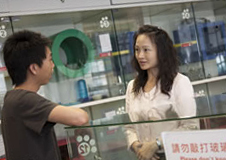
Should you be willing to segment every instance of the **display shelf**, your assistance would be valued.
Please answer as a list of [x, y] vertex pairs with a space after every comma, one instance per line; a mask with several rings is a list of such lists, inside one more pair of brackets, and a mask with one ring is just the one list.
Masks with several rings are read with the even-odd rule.
[[226, 75], [224, 76], [222, 76], [210, 78], [205, 79], [196, 81], [193, 81], [192, 84], [193, 86], [202, 84], [214, 82], [224, 80], [226, 79]]
[[94, 101], [81, 104], [75, 105], [70, 106], [72, 107], [79, 108], [83, 108], [87, 107], [94, 106], [101, 104], [113, 102], [125, 99], [125, 95], [121, 96], [119, 96], [105, 99], [99, 100]]
[[[108, 98], [94, 101], [81, 104], [73, 105], [70, 106], [72, 107], [79, 108], [83, 108], [97, 105], [107, 103], [109, 103], [125, 99], [125, 95], [121, 96], [120, 96]], [[200, 85], [200, 84], [204, 84], [208, 83], [215, 82], [223, 80], [226, 80], [226, 75], [224, 76], [222, 76], [210, 78], [202, 80], [195, 81], [191, 82], [193, 86]], [[6, 71], [3, 72], [6, 73]], [[8, 77], [8, 74], [7, 75]]]
[[[121, 96], [119, 96], [105, 99], [93, 101], [94, 102], [88, 102], [83, 104], [75, 105], [70, 106], [72, 107], [79, 108], [83, 108], [97, 105], [107, 103], [113, 102], [125, 99], [125, 95]], [[219, 81], [224, 80], [226, 79], [226, 76], [221, 76], [219, 77], [215, 77], [202, 80], [195, 81], [191, 82], [193, 86], [203, 84]]]

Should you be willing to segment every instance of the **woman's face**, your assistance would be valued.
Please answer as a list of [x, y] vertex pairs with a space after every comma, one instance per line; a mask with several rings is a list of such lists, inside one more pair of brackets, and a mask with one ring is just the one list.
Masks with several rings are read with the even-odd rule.
[[135, 47], [135, 56], [139, 64], [141, 69], [144, 70], [148, 70], [156, 68], [158, 64], [157, 55], [157, 50], [156, 45], [152, 43], [149, 37], [144, 34], [142, 34], [137, 37]]

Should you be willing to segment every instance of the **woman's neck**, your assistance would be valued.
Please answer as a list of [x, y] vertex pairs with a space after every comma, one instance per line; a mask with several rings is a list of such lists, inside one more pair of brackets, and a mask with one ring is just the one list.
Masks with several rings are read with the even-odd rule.
[[149, 82], [153, 82], [153, 80], [156, 81], [158, 74], [158, 68], [154, 68], [147, 70], [148, 78], [147, 82], [148, 81]]

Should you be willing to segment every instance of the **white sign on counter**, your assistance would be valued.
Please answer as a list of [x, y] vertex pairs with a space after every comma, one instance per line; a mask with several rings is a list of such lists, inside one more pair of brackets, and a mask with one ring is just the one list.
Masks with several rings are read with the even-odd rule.
[[162, 135], [163, 142], [166, 156], [167, 160], [226, 160], [226, 129], [220, 129], [218, 130], [213, 130], [191, 131], [169, 132], [163, 132]]

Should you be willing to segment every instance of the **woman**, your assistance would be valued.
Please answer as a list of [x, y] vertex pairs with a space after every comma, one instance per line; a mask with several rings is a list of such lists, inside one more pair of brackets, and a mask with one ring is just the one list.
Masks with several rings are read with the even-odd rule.
[[[126, 108], [132, 122], [138, 121], [159, 120], [173, 118], [183, 118], [196, 116], [196, 104], [194, 98], [192, 85], [187, 77], [179, 73], [178, 72], [178, 63], [176, 51], [173, 46], [173, 43], [168, 34], [163, 30], [157, 27], [148, 25], [141, 26], [138, 31], [134, 36], [134, 46], [133, 44], [134, 52], [133, 65], [138, 73], [136, 78], [129, 82], [126, 95]], [[159, 159], [159, 154], [155, 154], [163, 148], [160, 136], [161, 131], [181, 130], [198, 128], [199, 124], [193, 120], [189, 120], [185, 121], [162, 122], [154, 124], [150, 123], [132, 125], [127, 127], [128, 146], [137, 154], [138, 158], [144, 160]]]

